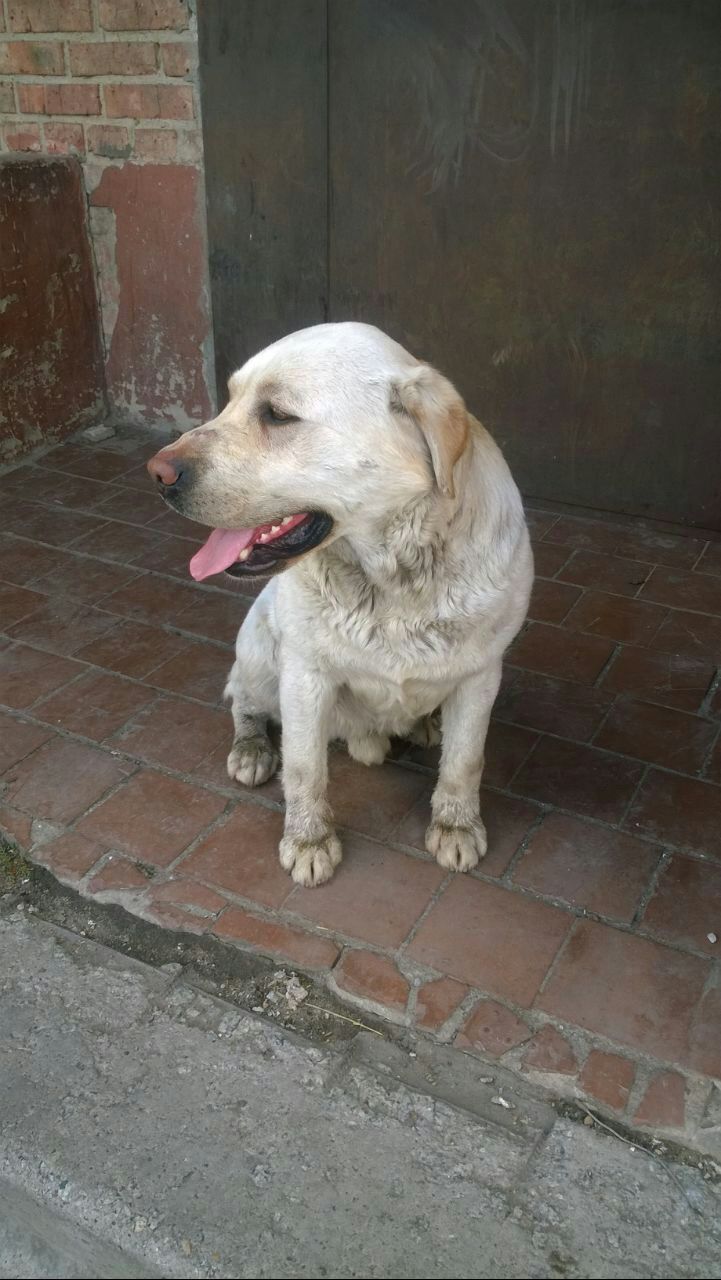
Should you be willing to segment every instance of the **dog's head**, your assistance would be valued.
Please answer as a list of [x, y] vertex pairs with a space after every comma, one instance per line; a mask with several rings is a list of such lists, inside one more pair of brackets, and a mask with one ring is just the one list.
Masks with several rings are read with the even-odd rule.
[[404, 506], [434, 489], [452, 497], [454, 466], [466, 445], [468, 424], [464, 403], [448, 380], [373, 327], [353, 322], [318, 326], [294, 333], [254, 356], [229, 379], [229, 403], [213, 421], [192, 430], [154, 456], [147, 466], [165, 500], [179, 513], [215, 529], [191, 563], [191, 571], [198, 580], [225, 570], [237, 576], [274, 573], [328, 540], [353, 534], [368, 538]]

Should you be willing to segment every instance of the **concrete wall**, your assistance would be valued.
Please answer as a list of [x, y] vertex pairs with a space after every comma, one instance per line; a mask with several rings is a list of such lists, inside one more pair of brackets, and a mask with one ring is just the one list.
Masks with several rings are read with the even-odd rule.
[[212, 335], [207, 270], [203, 169], [194, 6], [187, 0], [0, 0], [0, 147], [5, 154], [78, 156], [89, 205], [89, 222], [99, 290], [107, 390], [111, 412], [118, 418], [171, 423], [183, 429], [204, 420], [212, 410]]

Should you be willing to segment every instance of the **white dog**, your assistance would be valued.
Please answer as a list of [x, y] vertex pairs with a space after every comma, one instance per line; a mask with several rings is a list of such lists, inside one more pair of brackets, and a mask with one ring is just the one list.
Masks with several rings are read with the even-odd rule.
[[278, 573], [257, 598], [240, 630], [225, 696], [231, 697], [235, 736], [228, 762], [230, 776], [247, 786], [261, 785], [279, 764], [267, 731], [268, 720], [281, 721], [286, 818], [279, 859], [297, 882], [311, 887], [330, 879], [342, 856], [327, 797], [328, 740], [345, 739], [351, 756], [367, 765], [383, 761], [391, 735], [410, 736], [440, 707], [442, 728], [442, 758], [425, 845], [444, 868], [468, 871], [487, 850], [479, 808], [479, 791], [490, 712], [500, 683], [502, 655], [525, 618], [533, 575], [532, 556], [520, 496], [499, 449], [447, 379], [373, 327], [357, 323], [320, 325], [292, 334], [251, 358], [229, 381], [229, 404], [216, 418], [163, 449], [148, 464], [166, 500], [183, 515], [216, 528], [190, 565], [197, 580], [225, 570], [236, 576]]

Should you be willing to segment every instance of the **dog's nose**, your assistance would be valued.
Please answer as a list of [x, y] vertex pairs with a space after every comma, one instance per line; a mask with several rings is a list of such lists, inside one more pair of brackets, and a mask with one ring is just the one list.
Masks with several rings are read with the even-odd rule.
[[176, 484], [183, 474], [181, 466], [176, 458], [161, 451], [147, 462], [147, 469], [151, 477], [162, 487], [170, 487]]

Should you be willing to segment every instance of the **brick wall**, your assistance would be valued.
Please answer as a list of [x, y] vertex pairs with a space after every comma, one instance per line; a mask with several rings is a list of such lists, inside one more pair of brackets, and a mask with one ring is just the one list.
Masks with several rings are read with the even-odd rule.
[[190, 0], [0, 0], [0, 150], [6, 153], [76, 154], [82, 165], [88, 199], [102, 315], [109, 400], [117, 417], [172, 422], [183, 428], [204, 420], [212, 410], [212, 345], [206, 247], [195, 6]]

